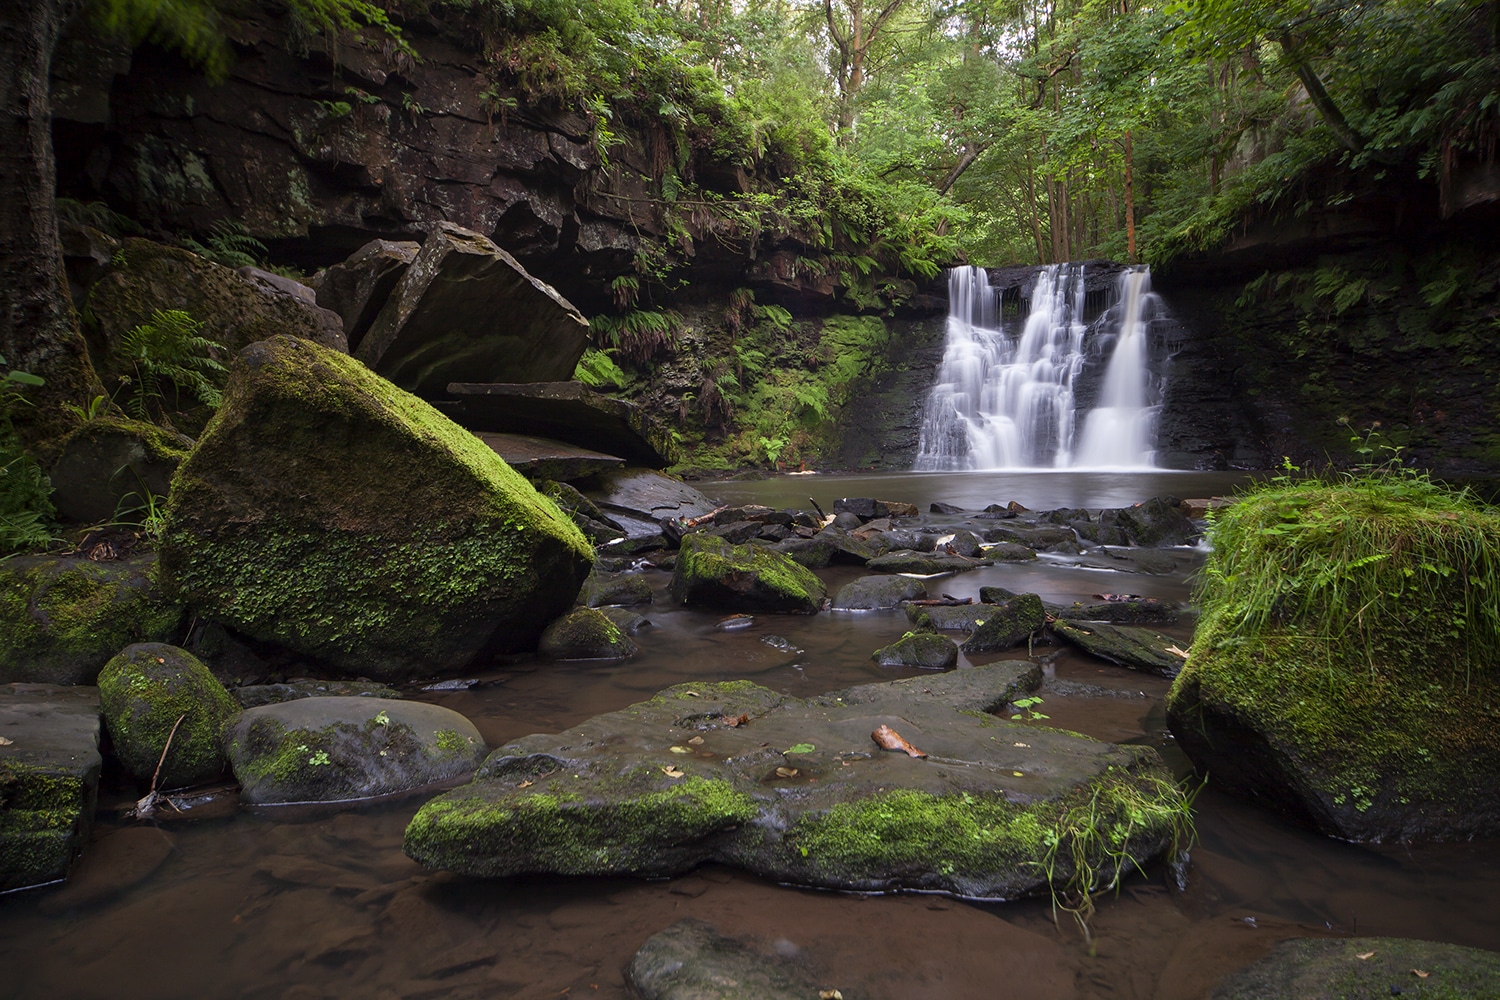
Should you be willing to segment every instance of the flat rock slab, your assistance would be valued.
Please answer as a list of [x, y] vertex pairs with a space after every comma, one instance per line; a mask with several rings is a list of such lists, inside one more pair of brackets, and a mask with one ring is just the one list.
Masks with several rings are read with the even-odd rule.
[[[1090, 863], [1111, 870], [1104, 844], [1117, 835], [1131, 856], [1144, 861], [1166, 851], [1182, 799], [1156, 752], [1009, 722], [985, 714], [1039, 685], [1039, 673], [1033, 664], [1010, 661], [902, 681], [857, 687], [807, 700], [788, 697], [746, 681], [681, 684], [626, 709], [593, 718], [561, 734], [528, 736], [494, 751], [471, 782], [424, 805], [406, 830], [405, 851], [425, 865], [470, 875], [500, 876], [524, 873], [664, 876], [717, 860], [780, 882], [847, 890], [921, 889], [977, 898], [1010, 898], [1065, 884], [1076, 875], [1067, 817], [1091, 810], [1102, 841], [1079, 844]], [[878, 747], [871, 735], [885, 725], [931, 756], [920, 758]]]
[[931, 576], [969, 571], [985, 566], [992, 565], [992, 561], [985, 559], [975, 559], [962, 556], [926, 553], [909, 550], [897, 550], [870, 559], [866, 564], [869, 569], [880, 572], [910, 574], [920, 576]]
[[583, 478], [623, 466], [626, 462], [623, 458], [545, 438], [526, 435], [491, 432], [476, 432], [476, 436], [494, 451], [514, 469], [531, 479], [542, 479], [563, 482]]
[[1061, 638], [1095, 656], [1121, 666], [1173, 679], [1180, 672], [1186, 657], [1170, 652], [1168, 648], [1178, 646], [1179, 640], [1146, 629], [1095, 622], [1084, 623], [1059, 619], [1051, 625], [1053, 632]]
[[840, 589], [832, 604], [834, 610], [888, 610], [897, 608], [904, 601], [927, 598], [927, 592], [924, 584], [912, 578], [895, 575], [878, 575], [865, 577], [852, 581]]
[[662, 518], [680, 519], [701, 517], [717, 509], [719, 505], [698, 490], [679, 480], [649, 470], [625, 469], [600, 475], [598, 488], [589, 492], [588, 497], [621, 524], [632, 538], [660, 534]]
[[588, 322], [575, 307], [545, 283], [530, 275], [516, 260], [483, 235], [449, 223], [437, 223], [358, 344], [355, 356], [381, 375], [405, 389], [426, 397], [441, 396], [456, 379], [507, 382], [549, 381], [570, 378], [587, 344]]
[[293, 680], [288, 682], [254, 685], [246, 685], [232, 689], [228, 692], [245, 709], [315, 697], [357, 697], [383, 699], [399, 699], [403, 697], [400, 691], [387, 685], [370, 682], [317, 680]]
[[451, 404], [453, 419], [470, 429], [542, 436], [620, 456], [636, 464], [661, 469], [676, 460], [677, 452], [668, 430], [637, 404], [600, 394], [577, 382], [541, 381], [526, 383], [489, 383], [453, 382], [446, 388], [455, 401]]
[[1500, 953], [1448, 944], [1397, 938], [1372, 937], [1337, 939], [1295, 939], [1281, 942], [1269, 956], [1228, 978], [1213, 995], [1214, 1000], [1388, 1000], [1390, 996], [1428, 997], [1449, 1000], [1491, 1000], [1500, 995]]
[[721, 935], [712, 926], [701, 920], [685, 919], [648, 939], [626, 967], [626, 979], [634, 994], [645, 1000], [810, 1000], [819, 994], [818, 986], [805, 970], [782, 957], [765, 955], [745, 942]]
[[73, 859], [87, 841], [92, 822], [102, 759], [99, 752], [100, 720], [99, 697], [97, 688], [18, 683], [0, 685], [0, 758], [0, 891], [42, 884], [66, 877]]
[[426, 703], [359, 697], [320, 697], [266, 705], [245, 711], [226, 736], [230, 764], [243, 789], [241, 799], [248, 804], [327, 802], [374, 798], [459, 779], [472, 772], [485, 753], [485, 743], [471, 722], [454, 711]]

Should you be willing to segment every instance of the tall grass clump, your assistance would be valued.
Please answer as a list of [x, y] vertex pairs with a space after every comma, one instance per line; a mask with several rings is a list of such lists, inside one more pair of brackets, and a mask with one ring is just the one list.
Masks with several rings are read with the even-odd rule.
[[1434, 669], [1467, 686], [1500, 662], [1500, 512], [1477, 501], [1467, 490], [1454, 490], [1398, 465], [1330, 476], [1277, 477], [1219, 513], [1208, 532], [1213, 549], [1200, 576], [1196, 596], [1204, 612], [1197, 644], [1222, 648], [1272, 635], [1293, 638], [1305, 644], [1328, 669], [1360, 667], [1372, 673]]

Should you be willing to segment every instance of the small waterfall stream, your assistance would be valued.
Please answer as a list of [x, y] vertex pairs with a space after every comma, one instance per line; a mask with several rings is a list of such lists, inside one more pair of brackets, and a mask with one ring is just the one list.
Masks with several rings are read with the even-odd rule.
[[[1121, 273], [1113, 304], [1092, 323], [1085, 322], [1085, 266], [1064, 263], [1040, 269], [1031, 292], [1029, 313], [1018, 331], [1008, 333], [1001, 321], [997, 291], [982, 268], [958, 267], [949, 273], [950, 304], [944, 356], [926, 403], [915, 470], [922, 471], [1073, 468], [1154, 468], [1156, 418], [1160, 409], [1161, 386], [1149, 369], [1149, 327], [1156, 305], [1146, 269], [1129, 269]], [[1094, 405], [1081, 415], [1075, 389], [1089, 366], [1106, 364]]]

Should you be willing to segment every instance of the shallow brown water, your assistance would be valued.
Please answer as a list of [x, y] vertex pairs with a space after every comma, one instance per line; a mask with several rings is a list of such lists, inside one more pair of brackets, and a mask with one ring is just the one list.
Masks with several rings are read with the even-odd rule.
[[[107, 811], [131, 797], [122, 787], [107, 792], [97, 840], [70, 887], [0, 897], [0, 998], [340, 997], [401, 998], [624, 998], [623, 967], [644, 939], [687, 915], [808, 963], [820, 980], [852, 1000], [1035, 998], [1198, 1000], [1227, 972], [1256, 959], [1286, 935], [1351, 933], [1411, 936], [1500, 949], [1500, 861], [1492, 843], [1375, 850], [1320, 838], [1214, 792], [1211, 786], [1197, 798], [1199, 835], [1186, 893], [1175, 891], [1159, 866], [1099, 903], [1090, 947], [1067, 916], [1055, 927], [1046, 901], [978, 905], [927, 896], [858, 897], [780, 887], [716, 866], [671, 880], [579, 879], [470, 880], [424, 870], [400, 853], [402, 831], [421, 799], [317, 813], [244, 811], [222, 818], [127, 829]], [[653, 573], [658, 592], [639, 656], [625, 664], [519, 664], [496, 672], [484, 689], [427, 697], [472, 717], [491, 745], [534, 731], [556, 731], [679, 682], [743, 677], [800, 696], [903, 675], [871, 664], [868, 654], [910, 627], [900, 612], [761, 617], [753, 629], [714, 632], [715, 614], [671, 608], [665, 597], [666, 573]], [[1101, 663], [1076, 652], [1039, 646], [1033, 653], [1065, 691], [1106, 688], [1109, 698], [1043, 690], [1045, 723], [1107, 739], [1156, 745], [1182, 774], [1188, 766], [1166, 736], [1162, 700], [1168, 682]], [[930, 590], [975, 597], [983, 584], [1035, 591], [1056, 602], [1121, 590], [1178, 602], [1189, 593], [1183, 576], [1160, 578], [1076, 569], [1054, 559], [935, 580]], [[781, 654], [759, 640], [774, 633], [804, 652]], [[859, 574], [835, 569], [824, 575], [835, 586]], [[140, 880], [107, 897], [122, 872]], [[1187, 639], [1190, 625], [1161, 629]]]

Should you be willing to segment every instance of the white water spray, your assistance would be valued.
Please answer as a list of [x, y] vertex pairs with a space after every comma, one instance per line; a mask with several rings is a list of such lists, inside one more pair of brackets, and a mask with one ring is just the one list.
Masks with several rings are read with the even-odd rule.
[[[1154, 307], [1147, 270], [1128, 270], [1120, 277], [1119, 302], [1091, 326], [1084, 324], [1085, 285], [1082, 265], [1052, 265], [1039, 271], [1030, 299], [1030, 312], [1014, 340], [997, 323], [996, 294], [982, 268], [960, 267], [950, 271], [950, 307], [944, 356], [926, 406], [915, 468], [920, 471], [1040, 468], [1153, 468], [1156, 417], [1160, 407], [1160, 390], [1148, 368], [1149, 309]], [[1074, 385], [1089, 359], [1089, 352], [1113, 343], [1096, 407], [1085, 415], [1075, 450], [1076, 407]]]

